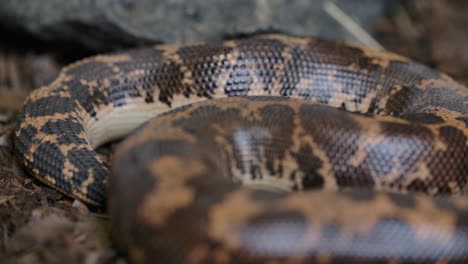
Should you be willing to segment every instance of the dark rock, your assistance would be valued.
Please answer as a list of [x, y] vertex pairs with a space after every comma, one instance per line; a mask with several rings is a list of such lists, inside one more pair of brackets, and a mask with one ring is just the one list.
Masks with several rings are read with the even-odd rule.
[[[245, 34], [251, 34], [262, 31], [287, 33], [296, 35], [319, 36], [325, 38], [353, 40], [343, 27], [327, 14], [322, 7], [324, 0], [232, 0], [228, 1], [210, 0], [138, 0], [40, 0], [2, 0], [0, 7], [0, 24], [15, 28], [31, 33], [40, 40], [76, 43], [95, 51], [104, 51], [122, 47], [161, 42], [185, 42], [218, 41], [224, 38]], [[361, 24], [365, 30], [372, 31], [375, 20], [382, 15], [389, 0], [340, 0], [335, 3]]]

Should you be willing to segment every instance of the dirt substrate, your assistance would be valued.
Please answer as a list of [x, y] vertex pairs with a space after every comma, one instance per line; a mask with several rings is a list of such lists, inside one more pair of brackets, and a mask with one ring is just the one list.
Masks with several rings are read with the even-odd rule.
[[[46, 53], [26, 49], [16, 50], [11, 46], [0, 48], [0, 263], [126, 263], [123, 257], [118, 255], [110, 242], [108, 232], [109, 219], [105, 213], [92, 211], [79, 202], [68, 199], [56, 191], [41, 184], [27, 175], [16, 163], [12, 142], [15, 117], [26, 95], [35, 87], [54, 76], [62, 65], [56, 57]], [[448, 73], [463, 83], [468, 84], [468, 45], [467, 15], [468, 1], [416, 0], [397, 6], [396, 14], [383, 19], [376, 27], [378, 41], [387, 49], [407, 56]]]

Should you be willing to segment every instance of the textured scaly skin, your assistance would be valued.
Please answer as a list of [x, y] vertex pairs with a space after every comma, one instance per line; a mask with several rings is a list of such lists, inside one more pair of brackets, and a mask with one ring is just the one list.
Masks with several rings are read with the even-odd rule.
[[[123, 136], [153, 116], [175, 109], [171, 112], [153, 120], [121, 145], [113, 162], [110, 188], [111, 210], [118, 241], [129, 253], [133, 261], [150, 263], [155, 258], [162, 258], [164, 263], [308, 263], [377, 263], [396, 261], [415, 263], [464, 263], [468, 257], [466, 235], [467, 200], [463, 197], [432, 198], [421, 194], [459, 194], [466, 191], [468, 170], [468, 90], [448, 77], [400, 56], [345, 44], [279, 35], [265, 35], [247, 39], [226, 42], [221, 45], [169, 45], [89, 58], [64, 68], [55, 81], [33, 92], [27, 100], [19, 116], [15, 143], [23, 163], [34, 176], [69, 195], [93, 204], [104, 203], [108, 170], [93, 150], [98, 145]], [[321, 190], [287, 194], [253, 190], [240, 184], [281, 191], [313, 189]], [[421, 193], [409, 195], [375, 192], [382, 191]], [[204, 100], [232, 96], [263, 96], [255, 97]], [[338, 192], [349, 187], [365, 189]]]

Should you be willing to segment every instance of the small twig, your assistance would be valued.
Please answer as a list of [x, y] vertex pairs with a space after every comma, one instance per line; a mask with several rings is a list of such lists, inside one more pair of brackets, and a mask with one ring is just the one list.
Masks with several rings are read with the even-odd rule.
[[22, 87], [19, 72], [17, 68], [20, 62], [18, 59], [12, 56], [7, 56], [7, 64], [6, 66], [8, 67], [7, 71], [10, 81], [11, 86], [10, 88], [14, 91], [22, 90], [21, 89]]
[[6, 88], [3, 87], [5, 86], [0, 85], [0, 110], [4, 110], [17, 111], [20, 109], [24, 102], [26, 97], [27, 97], [27, 92], [25, 91], [18, 92], [14, 91], [10, 91]]
[[1, 135], [0, 138], [0, 147], [8, 147], [7, 135]]
[[326, 12], [347, 30], [351, 34], [362, 43], [367, 46], [376, 49], [380, 50], [384, 50], [384, 47], [381, 45], [369, 34], [357, 23], [349, 16], [340, 9], [336, 4], [328, 0], [324, 2], [323, 7]]

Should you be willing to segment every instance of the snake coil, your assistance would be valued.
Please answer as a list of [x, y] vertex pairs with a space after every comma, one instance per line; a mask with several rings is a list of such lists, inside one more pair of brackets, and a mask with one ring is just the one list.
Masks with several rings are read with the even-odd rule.
[[[15, 145], [23, 164], [35, 177], [68, 195], [96, 205], [104, 205], [107, 185], [114, 235], [118, 243], [135, 263], [151, 263], [156, 259], [165, 263], [468, 263], [468, 199], [463, 195], [468, 187], [468, 89], [443, 74], [390, 52], [380, 52], [349, 44], [280, 35], [262, 35], [220, 44], [162, 45], [84, 59], [64, 68], [53, 82], [34, 91], [27, 99], [19, 115], [16, 131]], [[104, 143], [124, 136], [138, 127], [116, 150], [108, 176], [108, 169], [93, 149]]]

